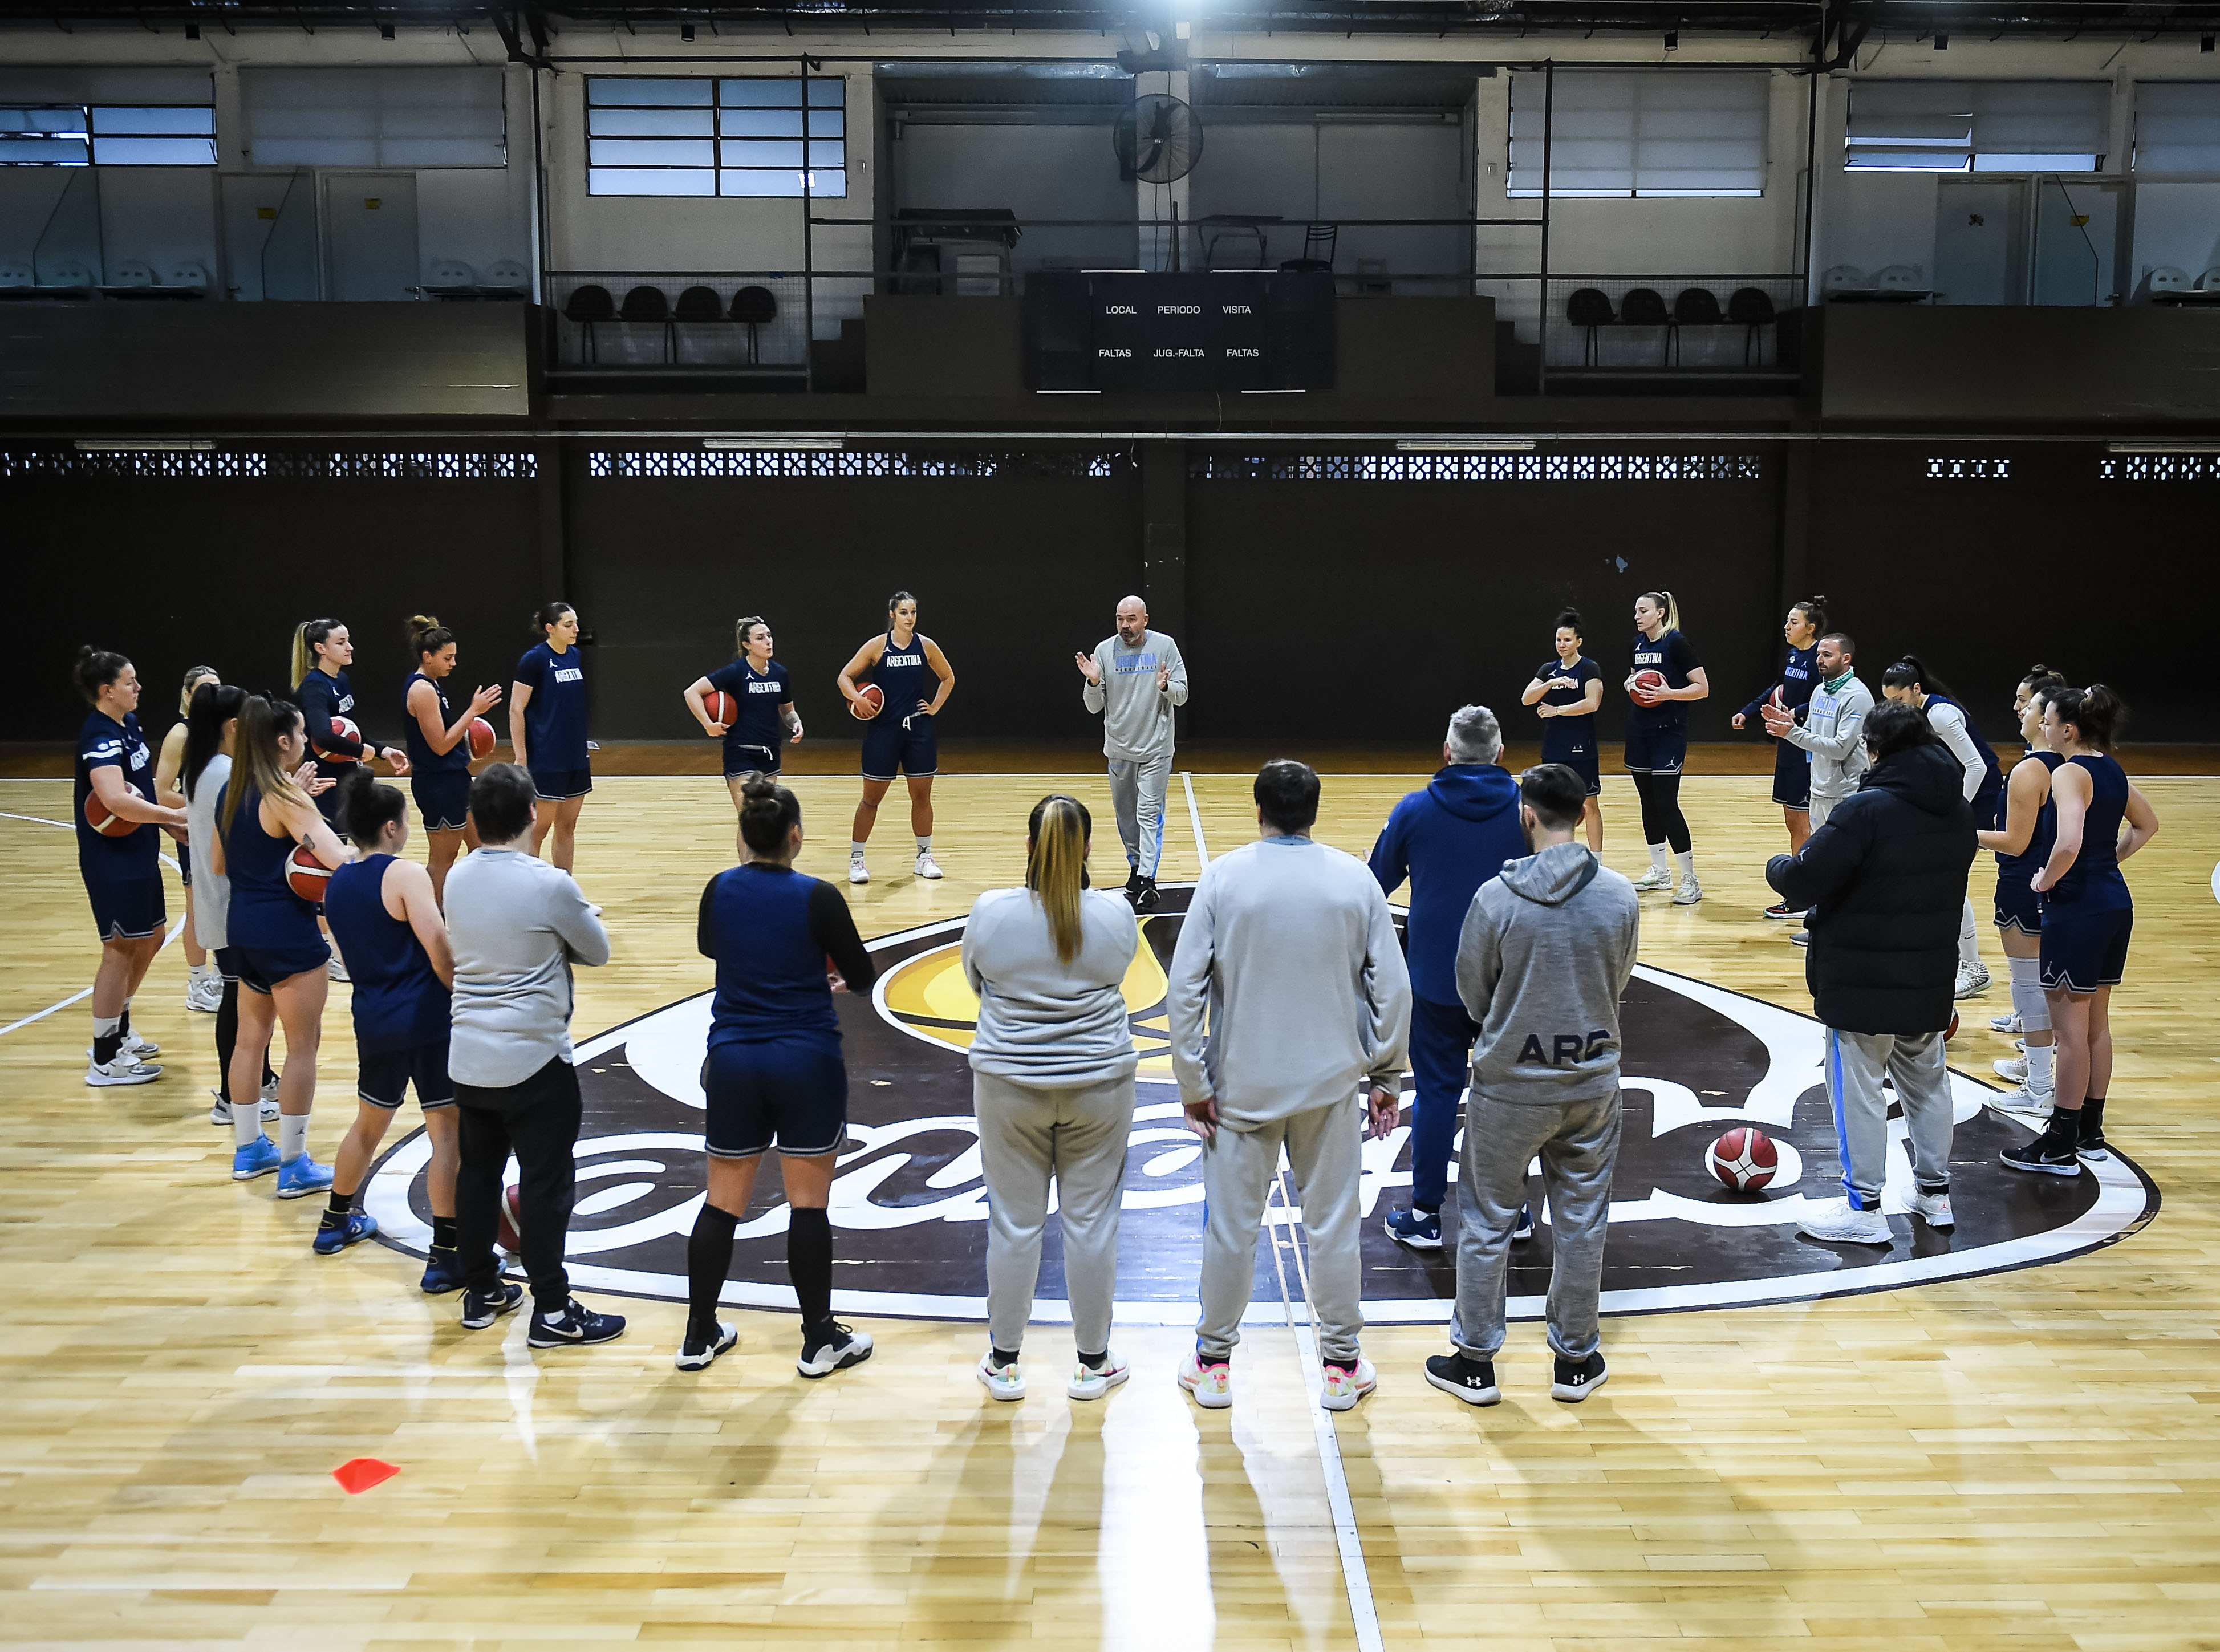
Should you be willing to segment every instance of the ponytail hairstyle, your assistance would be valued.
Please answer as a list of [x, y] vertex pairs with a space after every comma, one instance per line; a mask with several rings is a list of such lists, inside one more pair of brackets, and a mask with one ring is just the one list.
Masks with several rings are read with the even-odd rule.
[[341, 623], [335, 619], [325, 618], [304, 622], [296, 627], [292, 644], [290, 686], [297, 688], [316, 664], [316, 649]]
[[916, 599], [913, 594], [906, 590], [898, 589], [888, 600], [888, 613], [891, 617], [901, 604], [905, 602], [915, 602]]
[[2098, 683], [2079, 689], [2064, 687], [2049, 693], [2048, 704], [2060, 723], [2073, 725], [2080, 744], [2109, 754], [2126, 715], [2126, 706], [2117, 695], [2107, 686]]
[[220, 675], [214, 667], [204, 665], [195, 665], [187, 668], [184, 675], [178, 708], [180, 716], [188, 714], [197, 686], [203, 681], [219, 678]]
[[767, 621], [760, 615], [747, 615], [735, 620], [734, 635], [735, 660], [745, 658], [750, 634], [755, 627], [766, 625]]
[[1068, 965], [1077, 957], [1082, 943], [1080, 895], [1084, 885], [1084, 863], [1092, 820], [1084, 805], [1067, 795], [1050, 794], [1036, 804], [1028, 820], [1029, 848], [1026, 884], [1040, 900], [1059, 962]]
[[286, 769], [279, 748], [279, 740], [301, 726], [303, 716], [298, 705], [290, 700], [250, 695], [240, 708], [231, 782], [227, 787], [219, 831], [228, 838], [234, 826], [243, 794], [252, 789], [265, 800], [299, 804], [310, 801]]
[[182, 789], [189, 801], [192, 800], [197, 781], [209, 762], [221, 751], [225, 724], [240, 716], [247, 693], [238, 686], [205, 682], [193, 691], [186, 718], [187, 739], [181, 772]]
[[405, 623], [413, 658], [420, 664], [424, 656], [435, 653], [457, 639], [452, 630], [443, 626], [435, 616], [421, 614], [411, 616]]
[[546, 627], [560, 622], [565, 615], [575, 615], [575, 609], [567, 602], [559, 599], [551, 599], [539, 606], [533, 613], [533, 624], [544, 641]]
[[1907, 750], [1941, 743], [1923, 708], [1899, 701], [1889, 701], [1875, 707], [1867, 718], [1863, 728], [1864, 745], [1876, 764]]
[[1681, 620], [1675, 597], [1670, 590], [1657, 590], [1641, 593], [1642, 597], [1662, 611], [1664, 615], [1662, 630], [1668, 632], [1680, 630]]
[[798, 800], [789, 789], [760, 775], [743, 784], [739, 834], [748, 848], [757, 855], [783, 858], [787, 853], [789, 832], [802, 821]]
[[1923, 661], [1915, 656], [1905, 654], [1884, 671], [1882, 680], [1883, 688], [1906, 689], [1917, 684], [1924, 695], [1938, 695], [1954, 701], [1956, 697], [1944, 683], [1930, 671]]
[[1822, 595], [1812, 595], [1802, 599], [1792, 605], [1793, 608], [1804, 615], [1805, 623], [1817, 633], [1824, 633], [1828, 628], [1828, 615], [1825, 606], [1827, 599]]
[[1552, 629], [1568, 628], [1574, 632], [1576, 641], [1584, 641], [1584, 627], [1581, 616], [1577, 608], [1568, 606], [1561, 611]]
[[81, 694], [89, 704], [97, 705], [101, 690], [113, 683], [131, 664], [128, 658], [119, 652], [100, 650], [89, 644], [79, 647], [72, 669], [72, 676]]
[[376, 851], [386, 825], [405, 819], [405, 801], [401, 791], [376, 779], [366, 764], [354, 764], [340, 782], [338, 817], [346, 822], [348, 838], [365, 853]]

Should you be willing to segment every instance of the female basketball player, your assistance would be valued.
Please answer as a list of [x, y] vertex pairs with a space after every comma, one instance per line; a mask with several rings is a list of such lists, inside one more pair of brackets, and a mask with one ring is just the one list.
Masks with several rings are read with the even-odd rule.
[[[861, 698], [857, 679], [867, 676], [885, 696], [864, 737], [861, 767], [864, 790], [852, 823], [848, 879], [851, 885], [870, 882], [864, 853], [881, 802], [898, 771], [906, 776], [911, 800], [911, 821], [916, 845], [915, 876], [939, 880], [943, 875], [930, 851], [933, 820], [931, 786], [938, 768], [934, 719], [951, 693], [956, 675], [938, 645], [915, 631], [918, 602], [908, 591], [897, 591], [889, 602], [889, 630], [863, 644], [836, 679], [841, 694], [852, 705]], [[928, 670], [939, 682], [929, 701], [924, 695]]]
[[320, 793], [315, 801], [327, 822], [336, 822], [340, 795], [336, 783], [352, 764], [373, 757], [385, 758], [396, 776], [408, 774], [409, 767], [408, 754], [397, 747], [374, 747], [366, 740], [341, 734], [333, 725], [340, 717], [354, 720], [355, 699], [346, 671], [353, 653], [348, 627], [334, 619], [321, 619], [296, 626], [292, 651], [292, 682], [318, 775], [335, 783]]
[[[2055, 816], [2051, 794], [2053, 773], [2062, 757], [2046, 749], [2023, 757], [2008, 776], [1999, 827], [1976, 832], [1980, 845], [1996, 852], [1998, 868], [1993, 917], [2008, 963], [2015, 1013], [2004, 1030], [2022, 1032], [2025, 1055], [1993, 1063], [1998, 1075], [2018, 1080], [2018, 1089], [1992, 1103], [2004, 1111], [2047, 1117], [2053, 1109], [2053, 1032], [2039, 975], [2041, 903], [2031, 887], [2032, 876], [2048, 862], [2055, 844]], [[2021, 732], [2030, 745], [2041, 739], [2045, 706], [2063, 682], [2055, 677], [2020, 685]]]
[[[1769, 700], [1792, 713], [1808, 705], [1818, 680], [1816, 671], [1817, 638], [1828, 624], [1824, 596], [1805, 598], [1789, 609], [1782, 627], [1787, 649], [1786, 660], [1777, 676], [1730, 720], [1737, 731], [1759, 714], [1760, 705]], [[1782, 807], [1792, 855], [1799, 851], [1810, 834], [1810, 756], [1790, 742], [1775, 739], [1773, 800]], [[1787, 920], [1802, 916], [1778, 901], [1765, 910], [1766, 917]]]
[[[1631, 667], [1624, 685], [1634, 701], [1626, 724], [1624, 760], [1641, 800], [1644, 834], [1651, 861], [1649, 870], [1633, 882], [1638, 891], [1673, 888], [1674, 905], [1700, 901], [1703, 893], [1694, 874], [1692, 840], [1678, 798], [1687, 742], [1686, 703], [1709, 697], [1708, 676], [1681, 630], [1677, 603], [1669, 590], [1639, 595], [1633, 611], [1637, 633], [1631, 647]], [[1661, 689], [1637, 687], [1638, 674], [1650, 670], [1660, 672], [1666, 681]], [[1667, 862], [1668, 848], [1679, 863], [1677, 885]]]
[[[73, 673], [77, 686], [91, 708], [78, 740], [72, 814], [82, 876], [102, 942], [102, 956], [91, 995], [94, 1036], [84, 1082], [97, 1087], [142, 1084], [159, 1078], [163, 1069], [147, 1061], [159, 1048], [131, 1032], [128, 1006], [163, 941], [166, 912], [159, 863], [159, 832], [144, 829], [150, 825], [184, 832], [185, 814], [156, 802], [152, 759], [134, 713], [141, 694], [135, 669], [124, 656], [85, 645], [78, 653]], [[106, 814], [134, 826], [103, 833], [87, 820], [86, 806], [96, 797]]]
[[[800, 743], [804, 731], [793, 703], [789, 671], [773, 660], [773, 638], [766, 621], [759, 616], [746, 616], [735, 622], [735, 659], [690, 684], [683, 695], [690, 712], [708, 734], [722, 739], [723, 775], [736, 810], [742, 807], [745, 781], [757, 775], [776, 777], [782, 766], [781, 742]], [[732, 696], [739, 710], [732, 725], [715, 722], [709, 715], [705, 697], [720, 690]]]
[[358, 857], [333, 873], [324, 903], [335, 938], [352, 959], [352, 1013], [359, 1060], [358, 1113], [336, 1156], [327, 1204], [312, 1246], [319, 1255], [333, 1255], [378, 1231], [374, 1219], [355, 1209], [355, 1198], [377, 1147], [411, 1081], [432, 1145], [427, 1190], [433, 1217], [433, 1237], [421, 1289], [433, 1295], [460, 1288], [464, 1281], [457, 1247], [454, 1200], [458, 1154], [455, 1092], [447, 1070], [454, 957], [427, 870], [399, 857], [408, 838], [402, 795], [359, 770], [343, 783], [350, 793], [343, 807]]
[[277, 1024], [282, 1020], [287, 1045], [279, 1085], [280, 1142], [273, 1148], [243, 1105], [232, 1109], [237, 1140], [232, 1179], [243, 1181], [276, 1170], [279, 1198], [297, 1198], [327, 1189], [334, 1173], [309, 1157], [306, 1144], [328, 980], [325, 970], [330, 951], [318, 927], [315, 906], [291, 892], [286, 863], [296, 843], [306, 847], [323, 867], [337, 869], [347, 855], [297, 774], [307, 756], [302, 714], [290, 702], [250, 696], [242, 708], [234, 743], [234, 768], [219, 810], [211, 870], [230, 881], [228, 938], [240, 983], [240, 1023], [231, 1068], [231, 1090], [235, 1098], [253, 1093]]
[[1600, 803], [1600, 763], [1594, 720], [1604, 692], [1601, 667], [1582, 654], [1583, 623], [1577, 610], [1568, 607], [1557, 618], [1555, 639], [1556, 658], [1539, 666], [1521, 695], [1521, 704], [1535, 706], [1543, 723], [1543, 763], [1562, 764], [1583, 776], [1588, 789], [1582, 816], [1589, 850], [1600, 856], [1604, 842]]
[[[209, 1122], [220, 1126], [234, 1124], [230, 1092], [230, 1070], [239, 1029], [239, 981], [228, 940], [229, 881], [215, 870], [213, 857], [217, 840], [216, 809], [231, 772], [237, 724], [246, 696], [243, 689], [206, 681], [196, 690], [189, 714], [181, 779], [189, 823], [187, 856], [194, 868], [195, 917], [221, 986], [215, 1030], [218, 1080]], [[263, 1124], [278, 1119], [278, 1081], [265, 1054], [259, 1106], [250, 1101], [248, 1108]], [[328, 784], [311, 778], [310, 785]]]
[[[1918, 657], [1905, 655], [1883, 672], [1882, 692], [1888, 700], [1924, 708], [1931, 726], [1962, 766], [1964, 793], [1971, 805], [1976, 829], [1993, 829], [2003, 790], [2003, 775], [1992, 748], [1972, 722], [1963, 706]], [[1955, 996], [1962, 1000], [1987, 989], [1992, 978], [1980, 957], [1976, 920], [1969, 896], [1962, 908], [1959, 943], [1960, 963]]]
[[[189, 969], [185, 1000], [188, 1009], [217, 1013], [223, 994], [221, 977], [199, 936], [193, 894], [192, 860], [189, 851], [177, 856], [186, 912], [181, 938]], [[179, 720], [165, 735], [156, 762], [155, 796], [164, 807], [184, 810], [188, 803], [178, 783], [187, 738], [187, 720], [196, 687], [219, 680], [212, 666], [190, 666], [184, 674], [179, 704]]]
[[847, 1080], [827, 962], [850, 990], [868, 991], [876, 967], [858, 937], [846, 901], [833, 887], [792, 869], [803, 841], [800, 807], [790, 790], [759, 776], [745, 782], [739, 826], [741, 864], [710, 880], [700, 903], [697, 944], [716, 964], [716, 985], [703, 1078], [707, 1194], [689, 1244], [689, 1318], [676, 1364], [680, 1369], [702, 1369], [734, 1344], [738, 1332], [714, 1318], [718, 1299], [730, 1265], [736, 1225], [746, 1211], [764, 1155], [776, 1144], [789, 1208], [786, 1256], [802, 1320], [801, 1375], [816, 1379], [869, 1358], [873, 1339], [834, 1321], [831, 1306], [832, 1252], [826, 1209], [836, 1156], [845, 1137]]
[[510, 690], [509, 717], [514, 762], [532, 774], [537, 798], [532, 851], [538, 857], [552, 834], [552, 843], [543, 857], [566, 872], [574, 870], [576, 826], [586, 796], [592, 789], [587, 731], [585, 683], [578, 640], [580, 625], [575, 609], [559, 599], [543, 605], [534, 618], [545, 638], [521, 658]]
[[[2040, 712], [2032, 733], [2025, 726], [2026, 710], [2036, 689], [2045, 686], [2060, 687], [2067, 686], [2063, 675], [2042, 664], [2030, 667], [2019, 681], [2013, 701], [2013, 718], [2023, 732], [2023, 758], [2036, 755], [2042, 747], [2040, 732]], [[2022, 1017], [2017, 1008], [2005, 1014], [1990, 1018], [1989, 1025], [1992, 1032], [2016, 1036], [2023, 1033]], [[2001, 814], [2006, 805], [2000, 804], [1999, 826], [2005, 825]]]
[[2083, 1161], [2100, 1163], [2108, 1156], [2102, 1121], [2112, 1064], [2108, 996], [2123, 977], [2133, 925], [2133, 904], [2118, 863], [2146, 845], [2159, 828], [2155, 812], [2109, 752], [2124, 708], [2112, 691], [2102, 685], [2055, 690], [2044, 707], [2042, 732], [2047, 747], [2064, 758], [2051, 774], [2056, 837], [2049, 859], [2030, 881], [2042, 901], [2040, 970], [2056, 1040], [2055, 1108], [2042, 1133], [2024, 1147], [2004, 1150], [2000, 1158], [2011, 1168], [2061, 1175], [2076, 1175]]
[[408, 757], [412, 793], [422, 819], [427, 839], [427, 869], [435, 902], [442, 897], [446, 875], [465, 845], [475, 850], [478, 843], [469, 814], [471, 724], [500, 702], [503, 691], [493, 683], [480, 686], [459, 716], [453, 712], [444, 685], [457, 664], [455, 634], [433, 616], [415, 615], [406, 621], [416, 669], [404, 683], [404, 734]]

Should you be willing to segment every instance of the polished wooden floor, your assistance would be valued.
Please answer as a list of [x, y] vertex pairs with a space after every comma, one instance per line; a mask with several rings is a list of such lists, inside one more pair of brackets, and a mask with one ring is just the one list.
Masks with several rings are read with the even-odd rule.
[[[1355, 1643], [1320, 1461], [1290, 1332], [1266, 1331], [1245, 1343], [1234, 1411], [1198, 1412], [1169, 1381], [1181, 1332], [1121, 1333], [1136, 1379], [1101, 1405], [1071, 1404], [1056, 1381], [1069, 1331], [1037, 1331], [1032, 1398], [998, 1406], [971, 1380], [976, 1329], [880, 1321], [871, 1362], [821, 1384], [795, 1377], [789, 1319], [743, 1313], [741, 1349], [702, 1377], [670, 1368], [683, 1308], [627, 1301], [632, 1332], [608, 1348], [533, 1355], [515, 1319], [502, 1335], [460, 1331], [452, 1298], [427, 1302], [404, 1259], [373, 1245], [326, 1261], [308, 1250], [317, 1205], [228, 1182], [228, 1135], [206, 1125], [209, 1019], [184, 1011], [178, 948], [162, 953], [134, 1017], [165, 1049], [161, 1083], [120, 1092], [83, 1088], [84, 1004], [0, 1034], [0, 1640], [75, 1645], [265, 1643], [338, 1648], [631, 1642], [776, 1646], [1338, 1647]], [[2111, 1132], [2160, 1182], [2165, 1206], [2142, 1233], [2073, 1262], [2014, 1274], [1806, 1305], [1610, 1320], [1611, 1387], [1577, 1409], [1552, 1403], [1540, 1328], [1513, 1327], [1501, 1407], [1475, 1412], [1423, 1385], [1418, 1362], [1444, 1345], [1437, 1330], [1375, 1330], [1381, 1391], [1336, 1424], [1385, 1644], [1637, 1649], [1695, 1640], [1723, 1647], [2170, 1649], [2220, 1647], [2220, 1130], [2214, 1122], [2220, 780], [2148, 780], [2165, 830], [2130, 869], [2141, 921], [2118, 1013]], [[701, 881], [730, 854], [731, 813], [714, 777], [603, 779], [584, 814], [579, 874], [617, 936], [611, 967], [580, 974], [579, 1031], [606, 1027], [702, 988], [692, 926]], [[1644, 910], [1643, 958], [1803, 1009], [1800, 958], [1762, 919], [1762, 863], [1782, 838], [1762, 778], [1724, 775], [1687, 782], [1707, 900]], [[0, 953], [0, 1027], [86, 986], [94, 953], [68, 835], [65, 782], [0, 781], [0, 832], [9, 922]], [[891, 799], [857, 917], [867, 935], [963, 912], [976, 890], [1014, 879], [1025, 811], [1053, 779], [1107, 816], [1107, 789], [1093, 772], [941, 780], [936, 842], [946, 882], [902, 877], [907, 820]], [[1361, 853], [1413, 776], [1328, 776], [1320, 836]], [[312, 1149], [327, 1159], [352, 1109], [352, 1047], [336, 992]], [[837, 872], [854, 782], [801, 776], [811, 870]], [[1219, 851], [1254, 832], [1245, 776], [1205, 773], [1192, 782], [1206, 841]], [[1612, 863], [1639, 864], [1631, 787], [1606, 782]], [[1166, 878], [1198, 870], [1184, 791], [1174, 782]], [[351, 1499], [329, 1471], [359, 1456], [398, 1464], [398, 1477]], [[2009, 1046], [1977, 1032], [1956, 1057], [1975, 1071]]]

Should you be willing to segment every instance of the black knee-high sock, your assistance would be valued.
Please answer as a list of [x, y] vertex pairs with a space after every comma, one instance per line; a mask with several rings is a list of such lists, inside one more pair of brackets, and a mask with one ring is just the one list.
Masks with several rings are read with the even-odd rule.
[[237, 1041], [239, 1021], [238, 1000], [240, 983], [234, 980], [224, 982], [215, 1029], [215, 1041], [220, 1079], [219, 1094], [227, 1103], [230, 1100], [229, 1075], [231, 1062]]
[[1652, 775], [1650, 795], [1655, 800], [1660, 834], [1651, 838], [1649, 841], [1667, 841], [1675, 853], [1686, 853], [1693, 847], [1690, 832], [1679, 802], [1681, 775]]
[[729, 1273], [738, 1217], [705, 1202], [692, 1229], [688, 1249], [690, 1324], [705, 1328], [714, 1323], [720, 1294]]
[[796, 1209], [790, 1211], [787, 1251], [790, 1280], [796, 1294], [805, 1330], [821, 1326], [832, 1319], [830, 1303], [832, 1258], [829, 1220], [825, 1209]]

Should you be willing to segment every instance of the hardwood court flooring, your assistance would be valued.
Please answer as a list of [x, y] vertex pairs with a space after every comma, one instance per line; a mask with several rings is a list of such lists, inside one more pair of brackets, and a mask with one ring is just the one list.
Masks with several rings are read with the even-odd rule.
[[[205, 1124], [211, 1021], [184, 1011], [176, 945], [159, 959], [134, 1018], [165, 1047], [162, 1082], [125, 1091], [83, 1088], [84, 1004], [0, 1036], [0, 1640], [72, 1645], [278, 1642], [338, 1648], [628, 1641], [826, 1648], [906, 1644], [1333, 1648], [1353, 1643], [1321, 1470], [1289, 1332], [1265, 1328], [1244, 1342], [1232, 1412], [1199, 1412], [1169, 1381], [1183, 1332], [1120, 1331], [1134, 1380], [1092, 1406], [1062, 1396], [1067, 1331], [1037, 1331], [1026, 1401], [997, 1406], [971, 1380], [977, 1329], [878, 1320], [872, 1362], [820, 1384], [795, 1376], [789, 1318], [741, 1312], [741, 1348], [703, 1376], [671, 1369], [682, 1307], [620, 1301], [633, 1330], [602, 1350], [529, 1353], [519, 1318], [472, 1335], [390, 1250], [311, 1256], [316, 1204], [228, 1181], [228, 1135]], [[2219, 1137], [2211, 1119], [2218, 780], [2146, 781], [2165, 830], [2130, 870], [2142, 920], [2118, 1010], [2111, 1133], [2164, 1189], [2159, 1217], [2121, 1244], [2047, 1269], [1829, 1301], [1608, 1321], [1612, 1384], [1580, 1408], [1550, 1402], [1541, 1328], [1516, 1325], [1500, 1366], [1506, 1403], [1475, 1412], [1424, 1386], [1418, 1363], [1444, 1345], [1437, 1329], [1374, 1330], [1381, 1391], [1336, 1424], [1386, 1644], [1521, 1648], [1779, 1647], [2178, 1649], [2220, 1645]], [[578, 1031], [604, 1028], [702, 988], [694, 903], [732, 842], [724, 789], [710, 777], [605, 779], [585, 812], [578, 872], [616, 934], [611, 966], [579, 974]], [[1804, 1010], [1800, 956], [1762, 919], [1762, 860], [1782, 842], [1762, 778], [1722, 776], [1686, 784], [1707, 900], [1691, 909], [1645, 905], [1643, 958]], [[978, 890], [1016, 877], [1024, 813], [1051, 783], [1077, 791], [1110, 835], [1107, 787], [1095, 772], [941, 780], [935, 886], [909, 879], [901, 800], [883, 810], [870, 887], [850, 892], [867, 935], [963, 913]], [[0, 1027], [84, 986], [94, 958], [68, 836], [52, 826], [0, 818], [0, 882], [10, 895]], [[1319, 835], [1361, 853], [1412, 776], [1328, 776]], [[352, 1051], [340, 988], [328, 1016], [314, 1150], [327, 1159], [351, 1110]], [[800, 776], [811, 832], [805, 869], [839, 876], [853, 781]], [[1255, 831], [1244, 775], [1200, 775], [1193, 789], [1207, 845], [1220, 852]], [[1955, 1059], [1975, 1072], [2009, 1046], [1980, 1029], [2005, 1003], [2001, 959], [1984, 938], [1999, 986], [1971, 1004]], [[0, 782], [0, 811], [65, 820], [66, 782]], [[1639, 865], [1631, 787], [1607, 780], [1608, 860]], [[1174, 780], [1164, 877], [1196, 873], [1185, 789]], [[356, 1456], [397, 1463], [399, 1476], [354, 1499], [327, 1476]]]

